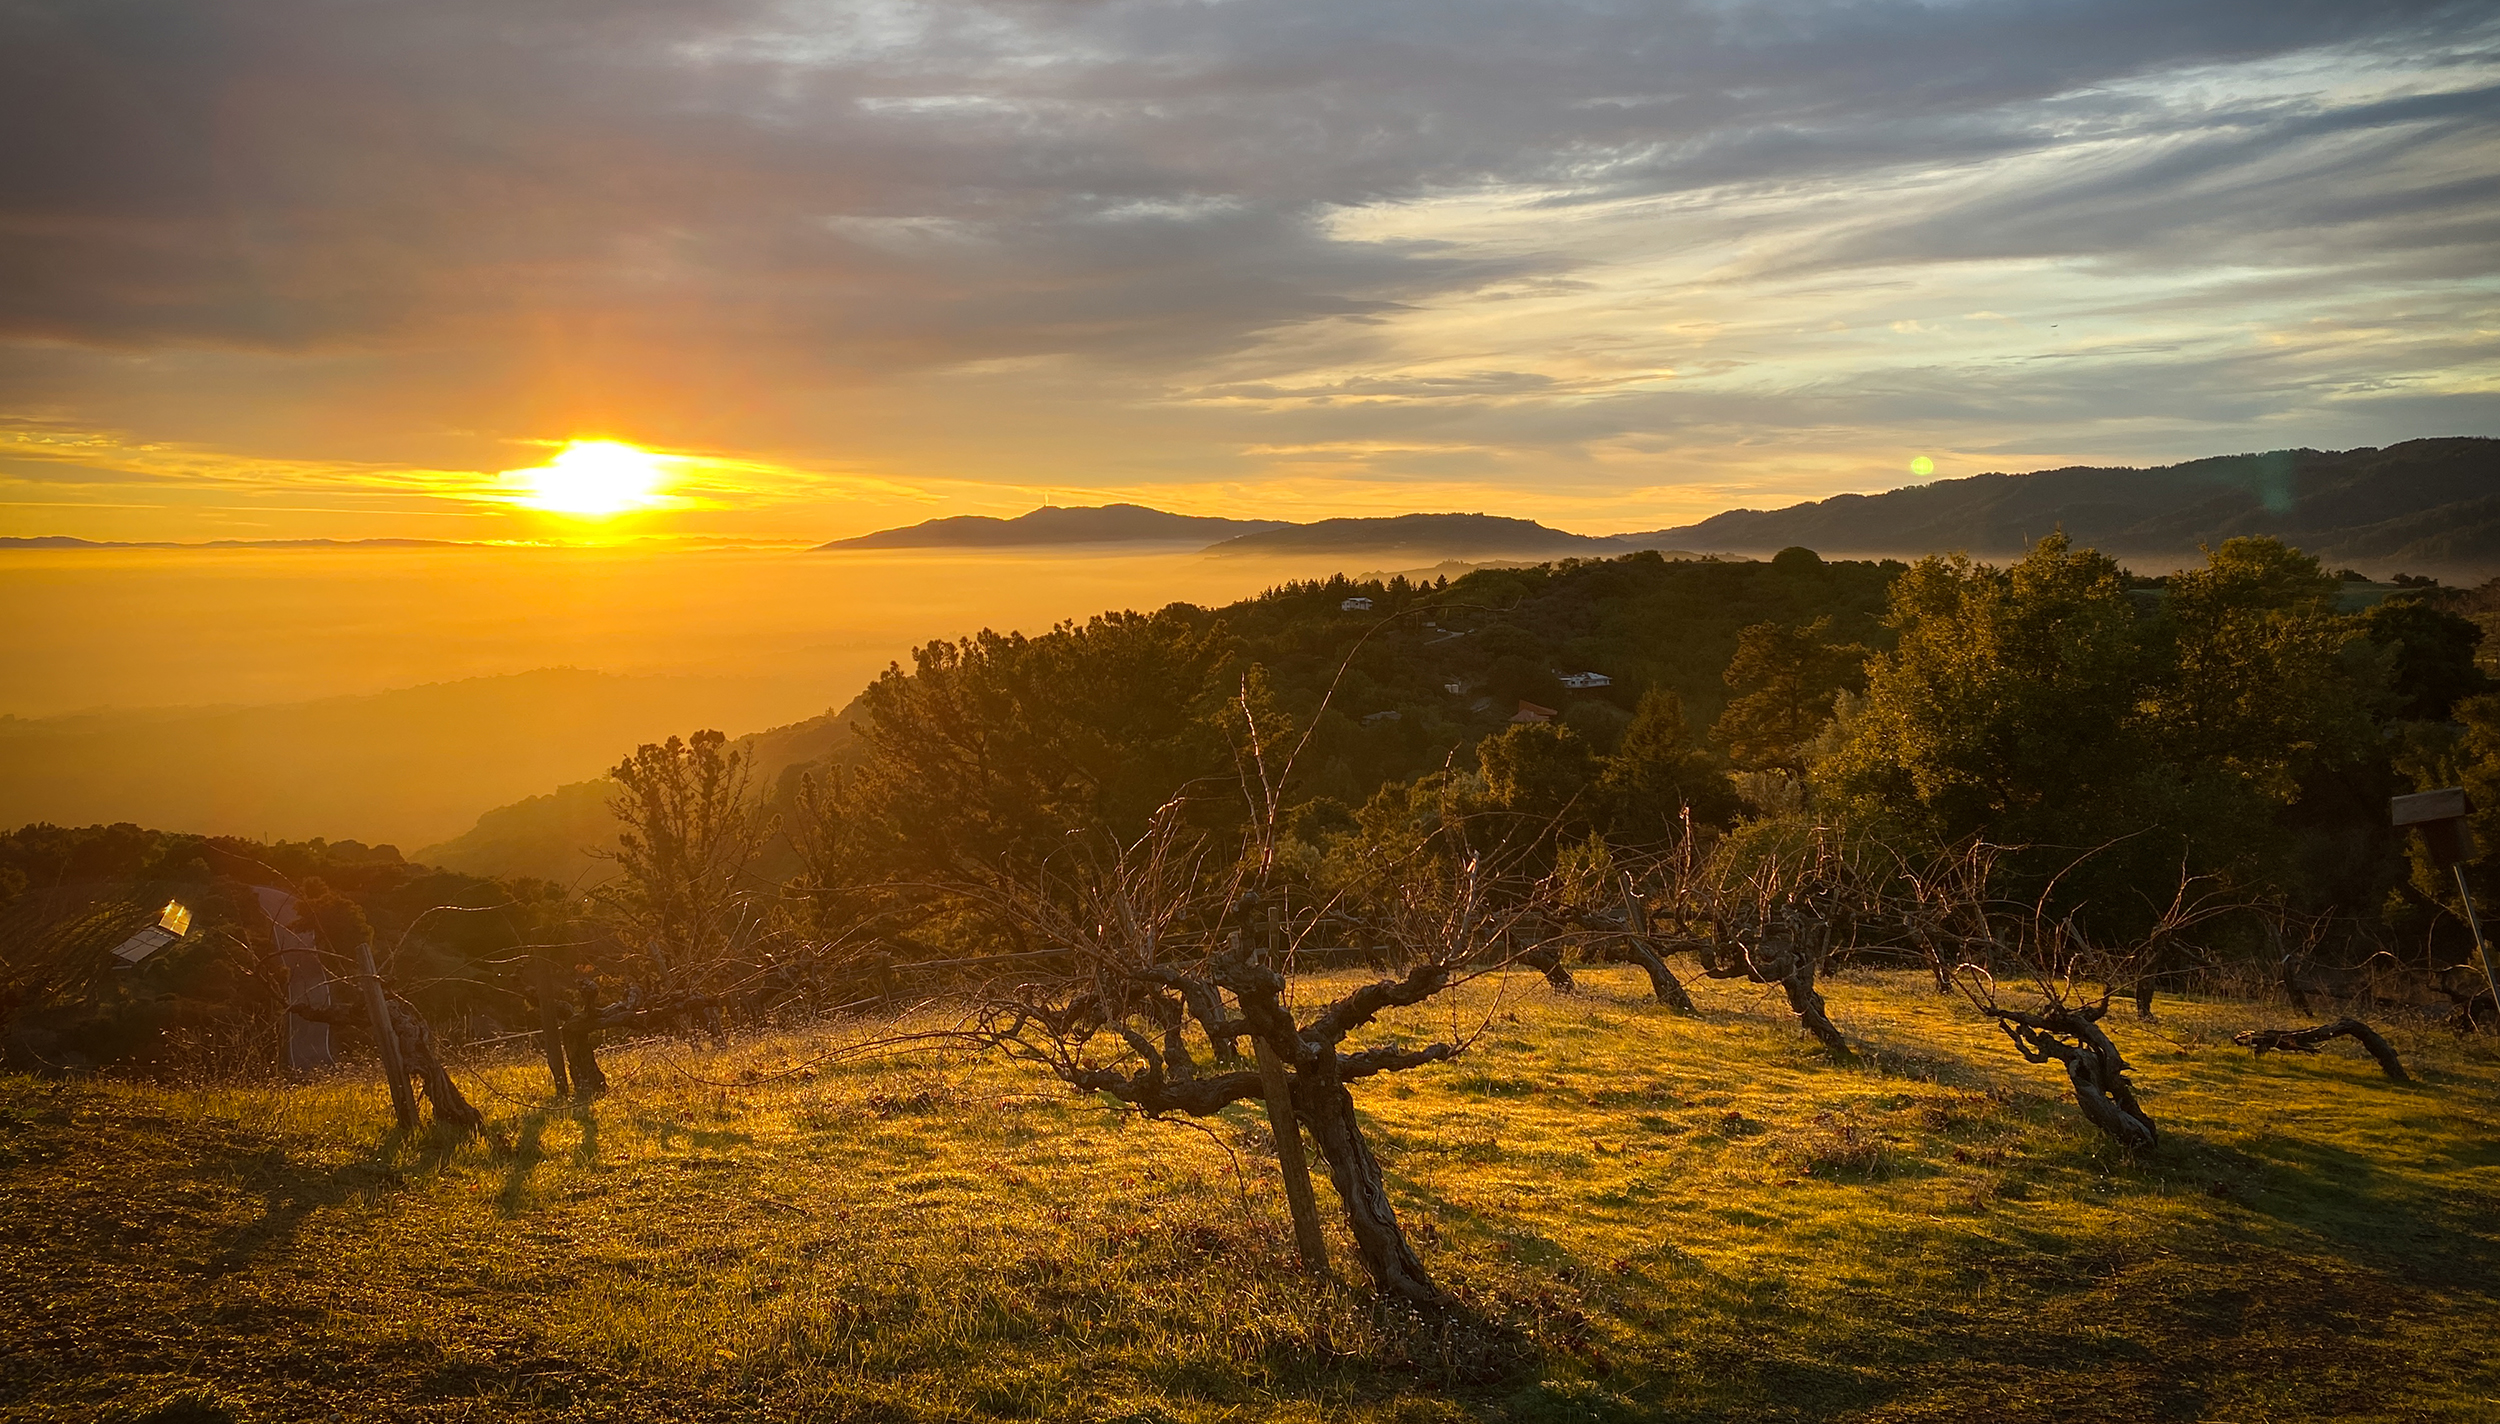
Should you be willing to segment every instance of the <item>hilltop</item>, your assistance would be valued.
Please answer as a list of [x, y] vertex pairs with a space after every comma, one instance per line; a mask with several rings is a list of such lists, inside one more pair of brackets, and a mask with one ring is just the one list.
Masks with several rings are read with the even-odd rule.
[[932, 519], [916, 524], [828, 542], [816, 547], [820, 550], [1040, 546], [1112, 543], [1164, 543], [1199, 544], [1279, 527], [1282, 521], [1177, 515], [1125, 502], [1091, 507], [1044, 507], [1010, 519], [973, 515]]
[[1544, 558], [1603, 555], [1628, 551], [1631, 546], [1616, 540], [1567, 533], [1530, 520], [1480, 514], [1418, 514], [1389, 517], [1329, 519], [1235, 537], [1209, 547], [1207, 553], [1227, 556], [1329, 554], [1421, 560]]
[[2076, 542], [2125, 558], [2157, 562], [2191, 560], [2199, 547], [2246, 535], [2274, 535], [2332, 564], [2362, 562], [2390, 569], [2484, 572], [2500, 568], [2500, 440], [2459, 437], [2336, 452], [2301, 449], [2216, 457], [2156, 468], [2070, 467], [2028, 474], [1986, 474], [1907, 487], [1876, 495], [1845, 495], [1771, 511], [1737, 510], [1640, 538], [1694, 548], [1759, 553], [1799, 544], [1831, 554], [1907, 556], [1954, 549], [1985, 557], [2017, 556], [2044, 535], [2062, 528]]

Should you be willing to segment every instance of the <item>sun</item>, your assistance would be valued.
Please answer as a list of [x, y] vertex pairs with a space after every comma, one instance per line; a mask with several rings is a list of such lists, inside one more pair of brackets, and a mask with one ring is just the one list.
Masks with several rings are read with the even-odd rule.
[[615, 440], [574, 440], [542, 467], [515, 472], [528, 486], [520, 503], [549, 512], [599, 519], [664, 503], [661, 487], [668, 475], [667, 458]]

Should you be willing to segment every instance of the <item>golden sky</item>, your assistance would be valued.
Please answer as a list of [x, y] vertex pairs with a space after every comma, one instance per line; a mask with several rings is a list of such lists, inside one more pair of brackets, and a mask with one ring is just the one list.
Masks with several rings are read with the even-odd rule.
[[[0, 15], [0, 450], [0, 533], [122, 539], [334, 537], [567, 540], [649, 535], [815, 541], [940, 515], [1125, 499], [1184, 512], [1281, 517], [1483, 509], [1594, 533], [1663, 528], [1715, 513], [1952, 475], [2499, 432], [2500, 29], [2485, 6], [2285, 0], [1818, 3], [975, 3], [219, 4], [58, 2]], [[599, 476], [623, 496], [546, 495], [582, 441], [657, 453]]]

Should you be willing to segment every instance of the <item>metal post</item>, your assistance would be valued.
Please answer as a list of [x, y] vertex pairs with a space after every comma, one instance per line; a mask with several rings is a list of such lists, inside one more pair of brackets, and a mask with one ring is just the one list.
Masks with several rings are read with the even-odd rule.
[[414, 1130], [419, 1124], [417, 1104], [404, 1064], [369, 941], [358, 946], [355, 954], [376, 1042], [390, 1090], [398, 1125], [405, 1130]]
[[558, 1000], [558, 978], [553, 963], [542, 953], [532, 955], [536, 992], [539, 1004], [542, 1027], [542, 1047], [550, 1073], [555, 1097], [561, 1099], [569, 1095], [570, 1087], [562, 1038], [563, 1012]]
[[2466, 918], [2475, 941], [2488, 986], [2492, 989], [2496, 1012], [2500, 1012], [2500, 974], [2495, 973], [2491, 950], [2485, 939], [2468, 885], [2463, 863], [2459, 862], [2451, 867], [2457, 883]]

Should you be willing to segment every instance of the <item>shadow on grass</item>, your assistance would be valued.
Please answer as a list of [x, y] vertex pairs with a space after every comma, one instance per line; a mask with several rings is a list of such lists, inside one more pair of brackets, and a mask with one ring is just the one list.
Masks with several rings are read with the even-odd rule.
[[522, 1214], [531, 1206], [531, 1185], [537, 1171], [548, 1157], [543, 1138], [550, 1123], [569, 1120], [578, 1128], [578, 1140], [570, 1155], [576, 1166], [596, 1165], [599, 1155], [599, 1123], [593, 1106], [586, 1101], [571, 1100], [543, 1106], [526, 1113], [516, 1122], [511, 1143], [496, 1154], [503, 1167], [503, 1179], [494, 1197], [499, 1212], [508, 1218]]
[[[2207, 1190], [2363, 1269], [2390, 1270], [2421, 1283], [2500, 1300], [2500, 1243], [2488, 1234], [2489, 1197], [2471, 1192], [2441, 1192], [2385, 1167], [2367, 1155], [2338, 1144], [2288, 1136], [2270, 1138], [2253, 1148], [2210, 1143], [2182, 1134], [2164, 1148], [2211, 1179]], [[2452, 1171], [2488, 1166], [2500, 1157], [2500, 1146], [2460, 1140], [2450, 1143], [2445, 1165]]]
[[398, 1152], [401, 1134], [394, 1128], [371, 1158], [339, 1166], [291, 1161], [279, 1150], [204, 1155], [188, 1165], [192, 1176], [204, 1179], [227, 1177], [241, 1180], [263, 1203], [256, 1219], [218, 1234], [206, 1269], [212, 1277], [240, 1272], [268, 1253], [292, 1245], [306, 1220], [322, 1208], [350, 1206], [376, 1207], [383, 1198], [408, 1186], [404, 1174], [389, 1164]]
[[668, 1148], [682, 1144], [707, 1151], [752, 1145], [757, 1139], [752, 1133], [701, 1129], [667, 1118], [636, 1112], [631, 1114], [631, 1121], [636, 1130], [646, 1135], [659, 1147]]
[[[1432, 1244], [1426, 1264], [1467, 1298], [1467, 1316], [1480, 1329], [1513, 1342], [1503, 1376], [1480, 1375], [1457, 1383], [1510, 1386], [1505, 1412], [1524, 1419], [1654, 1419], [1672, 1398], [1690, 1406], [1697, 1382], [1710, 1401], [1695, 1418], [1817, 1417], [1869, 1408], [1889, 1392], [1847, 1360], [1801, 1345], [1816, 1330], [1815, 1308], [1797, 1302], [1789, 1282], [1776, 1276], [1729, 1273], [1665, 1241], [1601, 1262], [1587, 1259], [1512, 1214], [1462, 1203], [1392, 1169], [1387, 1181], [1411, 1232]], [[1617, 1360], [1596, 1313], [1618, 1313], [1633, 1295], [1671, 1302], [1675, 1314], [1702, 1327], [1680, 1338], [1674, 1359]]]

